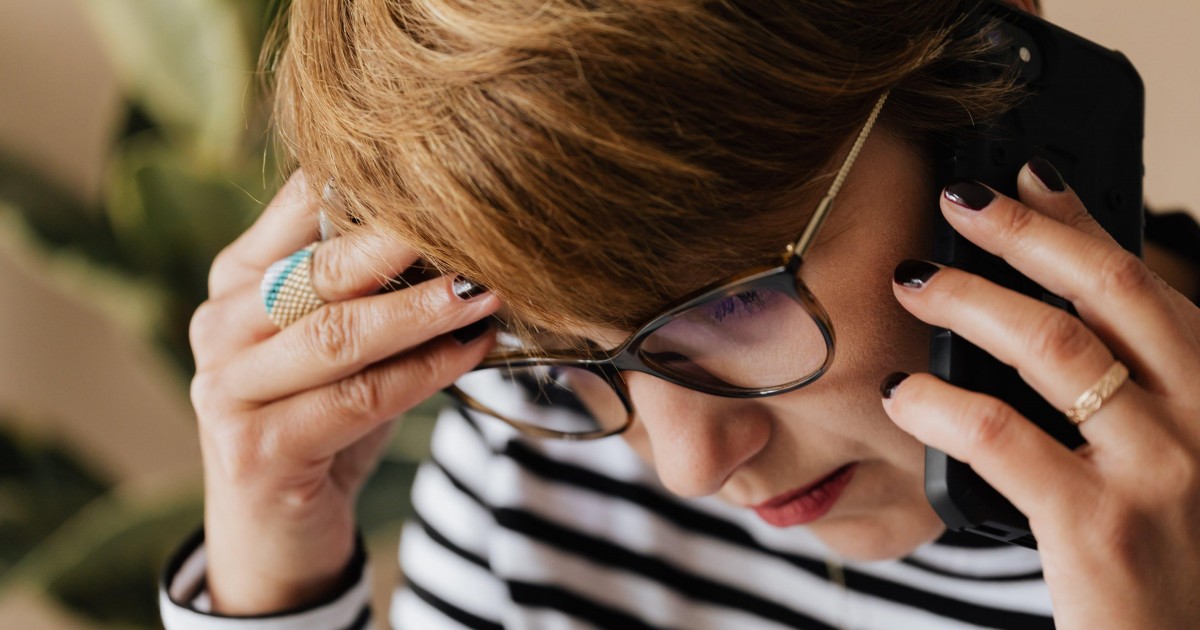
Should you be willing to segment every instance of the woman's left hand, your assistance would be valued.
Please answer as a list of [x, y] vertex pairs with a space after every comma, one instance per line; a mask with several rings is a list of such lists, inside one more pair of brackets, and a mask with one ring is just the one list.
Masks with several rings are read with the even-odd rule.
[[1020, 202], [971, 182], [951, 185], [941, 198], [942, 213], [956, 231], [1074, 305], [1080, 318], [957, 269], [901, 265], [893, 291], [902, 305], [921, 320], [954, 331], [1019, 371], [1024, 380], [1059, 410], [1067, 410], [1119, 360], [1131, 375], [1080, 428], [1088, 443], [1072, 452], [999, 399], [954, 387], [929, 374], [912, 375], [885, 392], [884, 409], [897, 424], [919, 440], [965, 462], [1028, 516], [1039, 546], [1058, 628], [1193, 628], [1200, 624], [1200, 309], [1164, 283], [1137, 258], [1117, 245], [1086, 211], [1078, 197], [1045, 162], [1038, 165], [1039, 179], [1027, 165], [1019, 175]]

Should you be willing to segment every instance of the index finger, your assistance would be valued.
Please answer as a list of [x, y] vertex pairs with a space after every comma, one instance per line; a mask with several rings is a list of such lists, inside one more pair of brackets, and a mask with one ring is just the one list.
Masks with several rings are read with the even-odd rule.
[[[1118, 356], [1129, 364], [1144, 387], [1152, 390], [1195, 386], [1187, 382], [1200, 368], [1192, 338], [1184, 333], [1184, 324], [1145, 264], [1110, 239], [1100, 238], [1055, 220], [1029, 206], [998, 193], [976, 182], [959, 182], [948, 187], [940, 199], [943, 213], [953, 228], [984, 249], [1004, 259], [1018, 271], [1071, 302], [1085, 322]], [[1077, 196], [1069, 190], [1058, 194], [1069, 195], [1068, 201], [1083, 207]]]

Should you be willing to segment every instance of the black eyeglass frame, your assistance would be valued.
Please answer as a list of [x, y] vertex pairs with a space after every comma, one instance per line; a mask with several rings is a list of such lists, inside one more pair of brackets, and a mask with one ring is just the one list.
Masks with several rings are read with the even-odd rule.
[[[886, 92], [879, 98], [830, 187], [799, 237], [787, 246], [779, 265], [750, 269], [707, 286], [681, 299], [639, 328], [618, 346], [591, 356], [581, 356], [575, 351], [547, 351], [539, 353], [514, 352], [491, 355], [472, 370], [545, 366], [561, 366], [586, 370], [603, 379], [615, 392], [625, 409], [626, 419], [620, 427], [581, 433], [560, 432], [504, 416], [452, 385], [445, 390], [470, 409], [492, 416], [531, 436], [577, 441], [598, 439], [625, 432], [633, 422], [634, 409], [627, 386], [620, 373], [626, 371], [646, 373], [676, 385], [701, 393], [732, 398], [762, 398], [791, 392], [815, 381], [827, 372], [834, 358], [836, 343], [834, 329], [827, 313], [800, 277], [803, 259], [828, 215], [834, 200], [887, 98]], [[815, 371], [794, 381], [774, 386], [756, 388], [712, 386], [679, 376], [660, 366], [640, 352], [642, 345], [652, 334], [692, 308], [757, 290], [773, 290], [788, 296], [801, 306], [817, 326], [826, 344], [825, 359]]]

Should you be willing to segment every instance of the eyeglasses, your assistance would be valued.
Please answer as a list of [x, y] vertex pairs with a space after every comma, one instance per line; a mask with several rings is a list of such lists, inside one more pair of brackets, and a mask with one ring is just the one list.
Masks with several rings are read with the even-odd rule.
[[703, 288], [666, 309], [612, 349], [581, 352], [576, 349], [541, 348], [536, 354], [520, 348], [515, 336], [498, 334], [498, 349], [446, 390], [470, 409], [495, 417], [532, 436], [573, 440], [591, 440], [620, 433], [630, 426], [636, 414], [622, 372], [630, 371], [646, 373], [694, 391], [731, 398], [758, 398], [787, 393], [814, 382], [827, 371], [834, 357], [835, 335], [827, 313], [798, 276], [804, 257], [828, 215], [850, 169], [861, 150], [887, 98], [887, 92], [879, 98], [826, 193], [800, 236], [786, 247], [779, 265], [748, 270]]

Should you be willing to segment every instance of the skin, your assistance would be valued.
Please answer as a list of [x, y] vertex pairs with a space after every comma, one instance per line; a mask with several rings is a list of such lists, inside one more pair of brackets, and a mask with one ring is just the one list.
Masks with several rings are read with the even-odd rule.
[[[715, 494], [734, 505], [751, 506], [821, 478], [846, 463], [859, 462], [855, 477], [831, 512], [808, 527], [844, 556], [867, 560], [899, 557], [940, 534], [944, 527], [923, 495], [923, 446], [889, 420], [878, 402], [878, 382], [892, 370], [922, 370], [927, 362], [928, 328], [904, 311], [891, 296], [891, 270], [899, 260], [926, 255], [935, 188], [914, 150], [881, 127], [872, 132], [852, 169], [817, 242], [806, 258], [800, 275], [830, 315], [837, 335], [837, 354], [831, 370], [815, 383], [789, 394], [762, 399], [732, 399], [703, 395], [637, 372], [625, 375], [638, 417], [623, 437], [656, 470], [664, 486], [685, 498]], [[795, 211], [807, 214], [817, 200], [797, 201]]]
[[[682, 496], [716, 495], [736, 505], [752, 505], [823, 476], [844, 463], [859, 461], [859, 470], [832, 511], [808, 527], [843, 555], [864, 559], [900, 557], [943, 531], [922, 493], [922, 443], [935, 446], [970, 464], [1028, 515], [1037, 536], [1059, 628], [1185, 627], [1200, 616], [1200, 530], [1200, 391], [1200, 310], [1113, 243], [1089, 218], [1072, 191], [1051, 192], [1026, 168], [1019, 174], [1020, 201], [999, 197], [982, 211], [966, 210], [939, 196], [911, 148], [880, 127], [867, 142], [801, 275], [832, 317], [838, 336], [838, 356], [831, 371], [812, 385], [787, 395], [752, 401], [708, 397], [643, 375], [627, 375], [638, 419], [625, 438], [657, 471], [665, 487]], [[316, 239], [316, 202], [299, 172], [271, 203], [257, 223], [218, 257], [210, 274], [210, 299], [195, 313], [191, 333], [198, 371], [192, 387], [205, 467], [208, 583], [216, 611], [231, 614], [265, 613], [311, 602], [333, 588], [353, 548], [353, 502], [382, 448], [393, 419], [477, 364], [494, 343], [489, 334], [462, 345], [445, 334], [495, 312], [502, 305], [489, 293], [466, 301], [453, 296], [449, 278], [434, 279], [408, 289], [375, 296], [380, 277], [397, 276], [418, 254], [383, 235], [366, 232], [331, 240], [315, 251], [313, 287], [329, 303], [282, 331], [266, 319], [257, 288], [266, 266]], [[1049, 401], [1064, 410], [1119, 357], [1135, 375], [1081, 428], [1090, 445], [1070, 453], [998, 400], [956, 389], [927, 374], [927, 323], [953, 329], [1014, 366]], [[922, 289], [908, 289], [891, 282], [896, 264], [928, 253], [928, 220], [936, 207], [959, 232], [1075, 304], [1082, 321], [953, 269], [939, 270]], [[897, 370], [914, 373], [881, 402], [878, 386], [884, 375]], [[796, 212], [809, 212], [816, 200], [797, 200]]]

